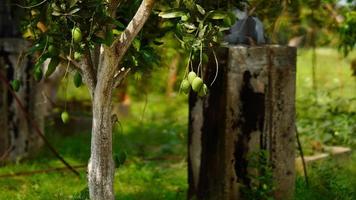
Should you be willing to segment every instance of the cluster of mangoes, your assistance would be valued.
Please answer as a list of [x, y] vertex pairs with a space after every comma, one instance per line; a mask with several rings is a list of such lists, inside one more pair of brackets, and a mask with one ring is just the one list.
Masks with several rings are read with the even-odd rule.
[[192, 72], [189, 72], [187, 78], [182, 81], [181, 85], [181, 89], [184, 93], [188, 94], [191, 88], [195, 92], [197, 92], [200, 97], [204, 97], [207, 93], [208, 92], [208, 88], [206, 84], [204, 84], [203, 80], [199, 77], [197, 75], [194, 71], [190, 71]]

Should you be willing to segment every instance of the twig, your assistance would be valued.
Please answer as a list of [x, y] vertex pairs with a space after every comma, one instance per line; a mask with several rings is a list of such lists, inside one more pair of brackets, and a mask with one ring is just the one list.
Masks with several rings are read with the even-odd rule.
[[28, 9], [30, 9], [41, 5], [47, 1], [48, 0], [42, 0], [44, 1], [40, 2], [37, 4], [30, 6], [24, 6], [16, 3], [12, 5], [15, 5], [21, 8]]
[[[56, 168], [51, 168], [39, 170], [27, 171], [18, 172], [5, 174], [1, 174], [0, 177], [1, 178], [13, 177], [18, 176], [29, 176], [37, 174], [43, 174], [53, 172], [57, 172], [70, 170], [66, 167], [58, 167]], [[168, 161], [178, 161], [185, 158], [182, 158], [178, 156], [162, 156], [160, 157], [143, 158], [142, 162], [163, 161], [161, 160]], [[75, 169], [82, 169], [87, 167], [86, 163], [81, 165], [78, 165], [72, 167]], [[134, 161], [128, 160], [129, 161], [125, 161], [125, 163], [135, 163]]]
[[78, 172], [66, 161], [64, 159], [50, 143], [38, 126], [31, 118], [26, 111], [23, 104], [22, 105], [21, 101], [14, 91], [12, 89], [6, 77], [1, 73], [0, 74], [0, 79], [7, 87], [10, 92], [13, 96], [18, 105], [24, 116], [30, 123], [36, 132], [43, 140], [53, 154], [69, 169], [76, 175], [79, 176], [79, 172]]
[[[52, 172], [59, 171], [63, 171], [70, 170], [66, 167], [60, 167], [56, 168], [52, 168], [41, 170], [26, 171], [13, 173], [5, 174], [0, 175], [0, 178], [14, 177], [17, 176], [28, 176], [36, 174], [42, 174]], [[85, 165], [76, 165], [78, 166], [73, 166], [74, 169], [79, 169], [84, 168], [87, 166]]]
[[309, 182], [308, 178], [306, 165], [304, 157], [304, 155], [301, 143], [299, 138], [299, 134], [296, 124], [295, 126], [296, 137], [297, 141], [298, 147], [302, 161], [304, 175], [305, 179], [305, 184], [306, 182], [307, 187], [309, 187]]
[[13, 146], [9, 146], [9, 147], [3, 154], [0, 158], [0, 162], [6, 159], [14, 149]]
[[217, 78], [219, 69], [219, 63], [217, 59], [216, 53], [215, 53], [214, 49], [212, 50], [216, 64], [216, 71], [215, 76], [211, 84], [209, 85], [212, 86], [214, 84]]
[[120, 69], [118, 73], [114, 76], [114, 88], [117, 88], [119, 85], [120, 87], [120, 85], [127, 76], [128, 74], [131, 70], [131, 68], [126, 68], [128, 69], [123, 68], [121, 69]]

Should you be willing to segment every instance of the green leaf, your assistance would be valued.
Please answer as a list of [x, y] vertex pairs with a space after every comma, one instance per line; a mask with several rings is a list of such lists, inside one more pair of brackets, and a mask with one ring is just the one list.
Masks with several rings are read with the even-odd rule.
[[181, 17], [181, 21], [188, 21], [190, 18], [190, 14], [188, 13], [182, 16]]
[[132, 42], [133, 47], [137, 50], [135, 51], [140, 51], [141, 43], [141, 41], [137, 39], [133, 39], [135, 40]]
[[202, 8], [204, 7], [202, 7], [198, 4], [196, 4], [196, 6], [199, 12], [203, 15], [205, 15], [206, 11]]
[[33, 54], [37, 51], [43, 50], [43, 49], [45, 45], [42, 41], [41, 43], [38, 43], [33, 46], [29, 49], [27, 53], [28, 55]]
[[51, 6], [54, 11], [60, 12], [62, 10], [55, 4], [57, 3], [52, 3]]
[[224, 11], [213, 11], [209, 12], [209, 13], [207, 17], [208, 18], [216, 20], [222, 20], [220, 19], [230, 18], [230, 20], [234, 21], [236, 17], [235, 16], [233, 13]]
[[95, 43], [102, 44], [106, 44], [106, 41], [102, 38], [95, 35], [92, 36], [92, 41]]
[[79, 10], [80, 12], [80, 8], [76, 8], [72, 10], [68, 13], [68, 14], [72, 15], [78, 12]]
[[82, 76], [81, 75], [77, 70], [73, 78], [73, 80], [75, 87], [78, 88], [82, 85]]
[[53, 11], [52, 14], [54, 16], [58, 16], [63, 15], [61, 13], [57, 11]]
[[131, 57], [131, 58], [134, 65], [136, 68], [139, 64], [137, 58], [134, 56]]
[[36, 81], [40, 81], [42, 79], [43, 73], [41, 67], [39, 66], [40, 67], [36, 67], [34, 71], [34, 77]]
[[35, 68], [41, 67], [42, 65], [45, 61], [47, 59], [51, 57], [51, 54], [47, 52], [48, 53], [43, 54], [38, 60], [35, 65]]
[[70, 7], [74, 7], [77, 3], [79, 0], [69, 0], [70, 6]]
[[183, 23], [183, 26], [188, 29], [192, 30], [196, 30], [197, 28], [194, 24], [190, 23]]
[[209, 25], [205, 25], [199, 32], [199, 33], [198, 37], [200, 38], [204, 38], [205, 33], [208, 26]]
[[108, 46], [112, 46], [111, 45], [114, 41], [114, 37], [113, 30], [110, 30], [106, 32], [105, 40], [105, 44]]
[[18, 90], [19, 92], [20, 86], [21, 85], [19, 80], [15, 79], [16, 80], [13, 80], [10, 82], [11, 86], [13, 89], [13, 90], [17, 92]]
[[116, 36], [121, 34], [123, 31], [120, 31], [116, 29], [114, 29], [112, 30], [114, 35]]
[[162, 12], [160, 12], [158, 16], [162, 18], [167, 18], [165, 19], [174, 18], [178, 18], [183, 16], [187, 14], [186, 13], [184, 10], [178, 9], [173, 9], [173, 10]]
[[56, 68], [59, 64], [60, 63], [60, 59], [56, 57], [53, 57], [48, 65], [47, 70], [45, 74], [46, 79], [47, 78], [54, 72]]
[[125, 25], [119, 21], [111, 17], [107, 16], [106, 17], [106, 21], [109, 23], [116, 25], [118, 28], [123, 29], [125, 28]]

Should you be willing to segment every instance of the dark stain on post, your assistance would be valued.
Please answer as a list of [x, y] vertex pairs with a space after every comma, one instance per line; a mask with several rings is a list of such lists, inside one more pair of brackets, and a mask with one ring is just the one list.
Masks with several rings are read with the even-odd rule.
[[235, 167], [235, 172], [240, 182], [246, 186], [250, 186], [250, 181], [248, 177], [248, 157], [247, 153], [249, 152], [248, 145], [251, 138], [251, 132], [258, 131], [262, 132], [264, 116], [264, 94], [254, 92], [253, 86], [250, 84], [253, 77], [249, 71], [245, 71], [243, 74], [243, 85], [239, 95], [241, 99], [240, 105], [241, 109], [240, 115], [237, 123], [240, 130], [238, 130], [238, 136], [237, 142], [235, 148], [235, 160], [236, 158]]

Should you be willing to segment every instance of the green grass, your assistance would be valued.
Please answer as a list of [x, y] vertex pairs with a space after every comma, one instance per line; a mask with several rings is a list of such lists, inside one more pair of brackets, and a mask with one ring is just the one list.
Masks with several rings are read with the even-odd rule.
[[[148, 200], [163, 199], [184, 199], [186, 195], [187, 184], [186, 150], [186, 132], [187, 108], [180, 105], [186, 105], [186, 97], [179, 97], [174, 100], [155, 96], [148, 99], [147, 106], [144, 101], [132, 104], [133, 115], [117, 124], [114, 131], [114, 154], [123, 151], [127, 154], [127, 161], [115, 172], [115, 189], [118, 199], [144, 199]], [[81, 170], [81, 178], [76, 177], [69, 172], [63, 173], [52, 173], [29, 176], [22, 176], [10, 178], [0, 178], [0, 199], [24, 199], [28, 200], [47, 199], [72, 199], [78, 193], [86, 187], [86, 177], [85, 170]], [[80, 132], [65, 136], [50, 127], [47, 130], [47, 136], [51, 142], [72, 165], [84, 164], [89, 160], [90, 142], [90, 132]], [[35, 159], [27, 160], [0, 168], [0, 174], [5, 174], [23, 171], [29, 171], [63, 166], [51, 153], [44, 149]]]
[[[130, 200], [185, 199], [187, 187], [186, 143], [187, 139], [187, 98], [183, 95], [179, 95], [173, 98], [169, 98], [155, 94], [148, 94], [147, 100], [133, 100], [132, 105], [132, 116], [126, 119], [122, 119], [116, 126], [114, 132], [114, 153], [126, 152], [128, 160], [115, 171], [115, 190], [117, 199]], [[356, 108], [355, 101], [350, 101], [351, 98], [355, 98], [356, 81], [351, 76], [351, 72], [347, 62], [339, 57], [335, 50], [325, 49], [318, 49], [317, 79], [318, 87], [318, 100], [315, 101], [311, 85], [310, 51], [300, 50], [298, 54], [297, 93], [298, 126], [302, 135], [303, 145], [308, 149], [312, 149], [307, 141], [324, 141], [325, 132], [332, 136], [332, 140], [325, 140], [327, 144], [338, 144], [347, 145], [355, 139], [352, 135], [355, 125], [351, 122], [356, 119], [354, 113]], [[0, 178], [0, 200], [5, 199], [47, 200], [58, 199], [63, 200], [72, 199], [86, 187], [86, 176], [85, 169], [81, 169], [81, 177], [76, 177], [69, 172], [52, 173], [6, 178]], [[306, 187], [302, 178], [298, 176], [296, 191], [297, 199], [316, 199], [320, 200], [335, 199], [356, 199], [354, 188], [356, 184], [356, 157], [354, 153], [350, 160], [345, 161], [341, 165], [331, 160], [315, 166], [310, 171], [310, 188]], [[72, 165], [84, 164], [88, 161], [90, 148], [90, 132], [76, 132], [69, 135], [60, 134], [54, 127], [48, 127], [46, 133], [51, 142]], [[0, 174], [15, 173], [15, 172], [36, 170], [63, 166], [45, 147], [36, 157], [0, 168]], [[89, 99], [86, 90], [69, 87], [68, 94], [70, 99]], [[336, 107], [333, 112], [329, 111], [332, 106]], [[65, 92], [61, 90], [59, 95], [63, 96]], [[340, 136], [334, 135], [337, 130]]]
[[311, 58], [312, 52], [308, 50], [298, 50], [297, 87], [297, 114], [298, 128], [302, 136], [301, 140], [307, 154], [311, 154], [316, 150], [320, 151], [324, 150], [317, 148], [318, 144], [333, 145], [346, 145], [356, 148], [356, 77], [351, 76], [352, 72], [349, 64], [350, 58], [356, 58], [355, 52], [348, 58], [344, 58], [333, 49], [317, 49], [316, 81], [317, 91], [314, 91], [312, 85], [312, 75]]
[[[322, 102], [325, 93], [330, 92], [333, 94], [333, 97], [351, 98], [355, 98], [356, 88], [356, 78], [351, 76], [352, 72], [350, 68], [350, 59], [356, 57], [356, 53], [351, 54], [348, 58], [345, 58], [334, 49], [325, 48], [321, 48], [316, 51], [317, 55], [316, 64], [316, 85], [319, 97]], [[312, 55], [312, 51], [303, 49], [298, 49], [297, 72], [297, 99], [300, 99], [309, 95], [313, 91], [312, 84], [312, 65], [311, 61]]]
[[297, 177], [296, 186], [296, 200], [352, 200], [356, 199], [356, 153], [353, 153], [350, 160], [346, 160], [341, 158], [337, 161], [330, 159], [326, 160], [321, 163], [313, 165], [309, 168], [309, 172], [310, 185], [308, 186], [306, 185], [303, 177]]

